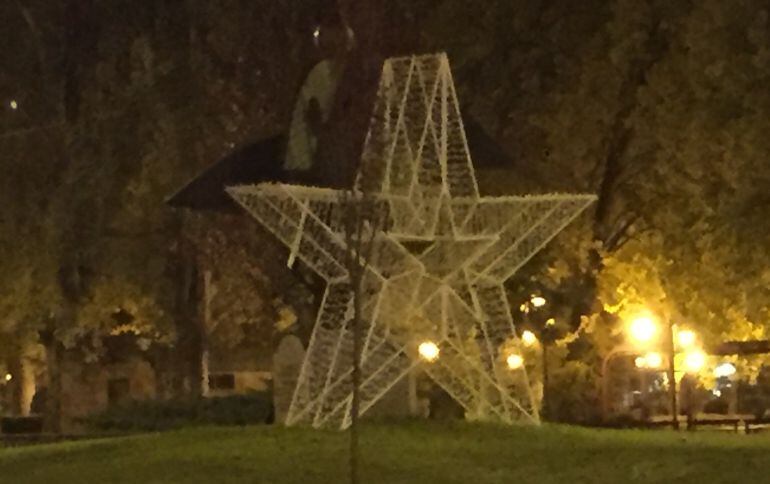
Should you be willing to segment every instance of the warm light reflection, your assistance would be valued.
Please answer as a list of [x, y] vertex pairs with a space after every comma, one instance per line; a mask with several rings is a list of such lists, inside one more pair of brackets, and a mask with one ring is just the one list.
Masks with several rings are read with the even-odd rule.
[[418, 352], [421, 358], [429, 362], [435, 361], [439, 356], [440, 351], [437, 345], [431, 341], [426, 341], [421, 343], [418, 347]]
[[509, 368], [514, 370], [522, 367], [524, 362], [523, 356], [516, 354], [512, 354], [507, 357], [506, 362]]
[[523, 343], [527, 346], [531, 346], [533, 345], [538, 341], [536, 336], [532, 331], [526, 330], [522, 333], [522, 339]]

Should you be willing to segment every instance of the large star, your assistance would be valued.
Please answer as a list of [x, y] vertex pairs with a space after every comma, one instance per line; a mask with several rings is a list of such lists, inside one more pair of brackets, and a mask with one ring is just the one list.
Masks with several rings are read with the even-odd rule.
[[345, 218], [351, 216], [351, 203], [367, 203], [372, 218], [383, 222], [373, 226], [373, 250], [365, 265], [362, 294], [365, 341], [361, 357], [361, 412], [366, 412], [420, 361], [416, 349], [421, 342], [432, 341], [440, 350], [438, 358], [423, 366], [427, 374], [465, 408], [468, 418], [539, 421], [538, 411], [524, 366], [511, 371], [505, 359], [520, 350], [503, 283], [596, 198], [592, 195], [480, 196], [466, 140], [448, 61], [444, 54], [389, 59], [384, 63], [378, 94], [355, 187], [350, 191], [282, 184], [229, 187], [228, 193], [290, 249], [290, 265], [297, 257], [328, 282], [286, 423], [345, 428], [350, 423], [352, 342], [350, 323], [353, 297], [346, 262]]

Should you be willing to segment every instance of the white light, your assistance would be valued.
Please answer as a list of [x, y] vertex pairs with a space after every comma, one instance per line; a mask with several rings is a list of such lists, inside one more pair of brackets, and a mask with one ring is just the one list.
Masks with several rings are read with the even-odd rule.
[[693, 373], [698, 372], [705, 364], [706, 360], [706, 356], [703, 352], [699, 351], [693, 351], [685, 354], [684, 363], [686, 370]]
[[313, 37], [316, 39], [318, 39], [320, 35], [320, 26], [317, 26], [314, 31], [313, 33]]
[[524, 360], [522, 356], [517, 354], [512, 354], [507, 357], [506, 362], [509, 368], [513, 370], [521, 368], [523, 366]]
[[535, 295], [532, 295], [530, 301], [533, 306], [537, 308], [541, 307], [545, 305], [547, 301], [544, 297]]
[[522, 333], [522, 339], [523, 343], [527, 346], [531, 346], [535, 344], [537, 341], [537, 337], [532, 331], [526, 330]]
[[714, 371], [714, 375], [718, 378], [731, 376], [735, 374], [737, 370], [733, 364], [728, 362], [726, 362], [717, 366]]
[[678, 344], [683, 348], [687, 348], [692, 347], [696, 340], [696, 336], [694, 332], [689, 330], [683, 330], [678, 332], [677, 336]]
[[662, 356], [656, 352], [651, 352], [646, 354], [644, 358], [645, 359], [646, 367], [651, 368], [659, 368], [662, 366], [663, 360]]
[[10, 373], [7, 373], [5, 376], [5, 380], [7, 381], [11, 381], [13, 377]]
[[629, 327], [629, 331], [632, 338], [638, 342], [643, 343], [650, 342], [657, 332], [657, 326], [655, 322], [651, 317], [645, 316], [634, 318]]
[[634, 362], [636, 367], [639, 368], [645, 368], [647, 364], [646, 358], [642, 356], [639, 356], [635, 358]]
[[438, 358], [440, 351], [437, 345], [430, 341], [426, 341], [421, 343], [418, 347], [418, 351], [421, 358], [429, 362], [435, 361]]
[[717, 389], [713, 389], [715, 390], [712, 390], [712, 394], [717, 397], [721, 397], [722, 393], [721, 394], [721, 390]]
[[18, 108], [18, 104], [16, 100], [11, 100], [9, 104], [11, 108], [11, 109], [15, 110]]

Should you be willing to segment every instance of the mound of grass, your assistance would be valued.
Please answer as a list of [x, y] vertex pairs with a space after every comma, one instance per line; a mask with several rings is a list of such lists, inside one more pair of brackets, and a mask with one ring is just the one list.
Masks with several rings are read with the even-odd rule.
[[[626, 483], [738, 483], [767, 482], [770, 447], [770, 436], [756, 435], [677, 434], [669, 431], [600, 430], [560, 426], [512, 428], [464, 423], [411, 422], [395, 424], [371, 423], [363, 426], [362, 443], [363, 483]], [[148, 435], [0, 450], [0, 483], [32, 483], [344, 483], [347, 479], [347, 435], [343, 433], [267, 426], [246, 427], [205, 427]]]

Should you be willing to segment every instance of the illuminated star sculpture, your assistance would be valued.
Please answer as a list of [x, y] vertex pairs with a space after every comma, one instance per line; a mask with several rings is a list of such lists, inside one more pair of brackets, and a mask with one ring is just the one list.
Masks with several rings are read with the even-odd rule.
[[421, 365], [427, 374], [465, 408], [466, 418], [539, 422], [538, 405], [531, 390], [503, 283], [596, 198], [592, 195], [480, 196], [468, 148], [450, 68], [445, 54], [388, 59], [384, 64], [376, 102], [355, 187], [348, 191], [282, 184], [229, 187], [228, 193], [290, 249], [289, 265], [299, 258], [328, 283], [285, 424], [307, 424], [317, 427], [346, 428], [350, 423], [353, 345], [351, 326], [353, 292], [350, 284], [345, 216], [351, 216], [350, 201], [367, 200], [380, 223], [367, 225], [373, 243], [370, 257], [365, 261], [361, 292], [364, 341], [361, 356], [361, 414], [370, 408], [416, 365]]

